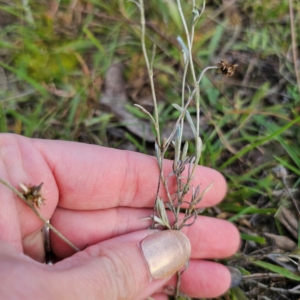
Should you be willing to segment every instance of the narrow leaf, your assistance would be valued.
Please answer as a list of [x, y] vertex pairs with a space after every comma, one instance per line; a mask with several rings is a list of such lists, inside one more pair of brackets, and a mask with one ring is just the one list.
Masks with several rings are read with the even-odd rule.
[[154, 118], [152, 116], [146, 109], [141, 106], [137, 104], [134, 104], [134, 106], [138, 107], [142, 112], [148, 115], [153, 123], [154, 125], [155, 123]]
[[241, 233], [240, 236], [241, 234], [241, 239], [249, 241], [252, 241], [263, 245], [266, 244], [266, 241], [264, 237], [263, 237], [252, 235]]
[[285, 131], [290, 127], [299, 121], [300, 121], [300, 116], [298, 116], [298, 117], [281, 128], [273, 133], [261, 139], [260, 140], [249, 145], [244, 148], [221, 165], [219, 169], [223, 169], [239, 158], [253, 149], [263, 144], [268, 141], [269, 141], [279, 135]]
[[181, 160], [184, 161], [187, 155], [188, 147], [189, 143], [188, 145], [188, 141], [186, 141], [183, 148], [182, 153]]
[[188, 121], [190, 126], [195, 138], [197, 137], [197, 134], [196, 129], [190, 114], [188, 110], [186, 110], [186, 115], [187, 121]]
[[249, 260], [252, 260], [252, 263], [265, 269], [281, 275], [285, 277], [296, 281], [300, 281], [300, 276], [297, 275], [290, 271], [285, 268], [279, 266], [273, 265], [273, 264], [261, 261], [256, 261], [252, 259]]
[[183, 54], [184, 64], [187, 64], [189, 60], [189, 53], [188, 49], [180, 36], [177, 36], [177, 40], [181, 47]]

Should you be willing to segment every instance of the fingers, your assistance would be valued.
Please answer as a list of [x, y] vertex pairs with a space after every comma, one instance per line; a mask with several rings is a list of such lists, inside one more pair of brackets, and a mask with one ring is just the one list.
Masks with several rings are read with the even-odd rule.
[[158, 293], [151, 295], [150, 298], [147, 299], [151, 299], [151, 298], [155, 300], [168, 300], [169, 298], [166, 294], [160, 293], [159, 294]]
[[[150, 273], [151, 268], [148, 267], [149, 257], [148, 245], [144, 246], [139, 243], [146, 241], [147, 237], [154, 236], [154, 240], [149, 244], [159, 245], [163, 244], [165, 236], [161, 237], [157, 241], [157, 232], [148, 230], [133, 233], [112, 239], [90, 247], [54, 265], [54, 269], [59, 272], [63, 270], [63, 276], [58, 279], [63, 285], [75, 287], [73, 292], [80, 292], [85, 294], [87, 299], [129, 299], [127, 300], [145, 299], [163, 286], [176, 271], [172, 266], [185, 254], [175, 247], [175, 243], [181, 244], [182, 240], [178, 239], [170, 242], [174, 244], [171, 250], [172, 254], [167, 251], [166, 257], [173, 256], [172, 260], [162, 261], [161, 259], [164, 255], [163, 251], [155, 252], [150, 252], [150, 261], [149, 266], [155, 265], [155, 269], [154, 273]], [[152, 276], [158, 270], [172, 270], [172, 273], [165, 272], [167, 277], [156, 279]], [[182, 267], [186, 261], [182, 261], [181, 266]]]
[[[17, 208], [16, 203], [14, 200], [15, 197], [12, 191], [5, 186], [0, 182], [0, 208], [1, 206], [0, 213], [0, 239], [8, 243], [20, 251], [22, 251], [21, 234]], [[5, 165], [3, 161], [0, 156], [0, 178], [4, 180], [8, 178], [7, 173], [5, 169]], [[2, 146], [0, 149], [2, 156]]]
[[[43, 183], [42, 194], [46, 201], [46, 205], [41, 208], [40, 213], [46, 219], [50, 219], [60, 195], [60, 205], [67, 208], [85, 210], [120, 206], [137, 207], [153, 207], [157, 187], [158, 173], [157, 163], [154, 157], [123, 151], [76, 143], [57, 141], [36, 140], [10, 134], [0, 134], [1, 155], [0, 159], [3, 166], [1, 177], [16, 188], [21, 182], [28, 186]], [[20, 228], [22, 238], [30, 235], [43, 225], [42, 223], [20, 199], [15, 199], [18, 213], [15, 217], [11, 218], [13, 204], [8, 200], [14, 195], [1, 185], [1, 191], [10, 196], [0, 198], [1, 207], [11, 207], [3, 210], [2, 226]], [[222, 199], [226, 191], [226, 184], [221, 174], [209, 168], [199, 167], [196, 172], [192, 184], [196, 185], [201, 183], [203, 189], [213, 182], [214, 186], [208, 192], [201, 203], [202, 207], [215, 204]], [[172, 162], [166, 160], [165, 167], [166, 174], [171, 171]], [[176, 186], [170, 180], [170, 191]], [[19, 218], [19, 225], [15, 222]], [[5, 238], [9, 240], [9, 233]], [[16, 224], [11, 225], [12, 221]]]
[[23, 238], [22, 242], [23, 246], [23, 253], [35, 260], [44, 263], [45, 261], [45, 257], [44, 240], [42, 231], [39, 228], [38, 230], [27, 236]]
[[[138, 299], [143, 300], [154, 293], [158, 293], [162, 297], [166, 292], [165, 288], [168, 286], [176, 286], [176, 276], [172, 276], [161, 279], [153, 278], [150, 273], [146, 258], [142, 255], [140, 243], [149, 235], [153, 238], [157, 233], [152, 233], [149, 230], [132, 233], [111, 239], [90, 247], [54, 265], [54, 269], [58, 271], [63, 271], [63, 277], [57, 279], [61, 284], [74, 287], [75, 291], [78, 289], [88, 295], [87, 299], [93, 299], [96, 292], [98, 299]], [[188, 267], [183, 273], [181, 279], [181, 286], [180, 290], [191, 297], [204, 298], [209, 298], [216, 297], [224, 293], [229, 288], [231, 281], [230, 273], [226, 267], [217, 263], [206, 261], [192, 259]], [[182, 256], [178, 242], [176, 242], [173, 251], [166, 256], [173, 257], [169, 263], [173, 266], [174, 260], [173, 255], [178, 254], [175, 260], [180, 260]], [[165, 261], [164, 248], [157, 252], [152, 252], [158, 261], [158, 270], [161, 262]], [[171, 231], [159, 232], [163, 234]], [[155, 239], [150, 242], [156, 244]], [[173, 269], [173, 274], [177, 273]], [[167, 248], [167, 244], [163, 245]], [[164, 239], [168, 240], [165, 236]]]
[[[15, 201], [16, 197], [12, 191], [8, 189], [8, 187], [3, 185], [3, 183], [0, 183], [0, 239], [6, 242], [14, 247], [20, 251], [22, 251], [21, 234], [17, 206]], [[11, 143], [2, 139], [0, 134], [0, 179], [8, 183], [14, 180], [17, 175], [14, 171], [15, 166], [11, 162], [19, 153], [18, 148], [12, 147]]]
[[37, 262], [31, 259], [4, 241], [0, 240], [0, 299], [12, 300], [17, 299], [41, 299], [45, 300], [60, 299], [69, 299], [66, 297], [64, 298], [59, 296], [58, 288], [60, 287], [55, 277], [46, 265]]
[[[62, 209], [57, 209], [51, 220], [52, 224], [73, 242], [78, 248], [83, 249], [87, 246], [128, 233], [148, 228], [152, 222], [140, 220], [143, 218], [150, 216], [153, 211], [150, 209], [119, 208], [88, 212], [73, 211]], [[230, 223], [226, 221], [203, 216], [199, 216], [193, 226], [188, 227], [184, 227], [183, 231], [188, 237], [192, 246], [192, 258], [221, 258], [228, 257], [235, 253], [239, 247], [240, 241], [238, 230]], [[57, 255], [61, 257], [69, 256], [74, 253], [68, 246], [58, 239], [55, 235], [51, 234], [51, 240], [52, 248]]]
[[[218, 263], [202, 260], [191, 260], [189, 265], [187, 269], [182, 273], [181, 278], [181, 282], [180, 291], [192, 298], [214, 298], [219, 296], [225, 293], [229, 289], [231, 282], [231, 278], [230, 273], [226, 267]], [[167, 286], [175, 287], [177, 280], [175, 275], [167, 284]]]
[[[120, 206], [127, 207], [152, 207], [154, 202], [159, 175], [156, 159], [153, 157], [128, 151], [123, 151], [85, 144], [60, 141], [33, 140], [34, 145], [42, 154], [50, 167], [56, 180], [60, 195], [60, 200], [59, 204], [61, 207], [80, 210], [103, 209]], [[213, 187], [206, 193], [201, 203], [201, 206], [211, 206], [221, 201], [226, 192], [226, 184], [224, 179], [221, 174], [216, 171], [209, 168], [202, 167], [198, 167], [192, 182], [193, 187], [200, 184], [202, 189], [206, 188], [213, 182]], [[164, 170], [166, 174], [171, 173], [172, 162], [166, 160], [164, 166]], [[175, 182], [170, 179], [170, 186], [171, 194], [174, 190]], [[166, 195], [162, 188], [162, 196]]]
[[[49, 219], [53, 212], [57, 204], [58, 198], [58, 192], [55, 181], [46, 161], [40, 153], [33, 145], [31, 139], [11, 134], [0, 134], [0, 178], [4, 180], [15, 188], [20, 189], [19, 186], [22, 183], [27, 186], [38, 185], [42, 182], [44, 182], [42, 189], [42, 195], [45, 200], [46, 205], [41, 207], [40, 212], [44, 218]], [[21, 244], [21, 238], [30, 235], [38, 229], [42, 227], [42, 222], [21, 199], [19, 199], [6, 187], [1, 184], [0, 187], [0, 220], [7, 225], [10, 229], [2, 230], [0, 225], [0, 234], [6, 236], [10, 235], [10, 238], [18, 239], [18, 243]], [[21, 237], [17, 235], [17, 231], [21, 231]], [[16, 227], [19, 229], [14, 229]]]
[[[150, 274], [149, 260], [141, 244], [150, 237], [153, 243], [164, 247], [159, 251], [150, 255], [158, 264], [158, 268], [172, 268], [174, 260], [180, 260], [184, 253], [177, 246], [183, 242], [182, 238], [171, 241], [172, 247], [165, 254], [165, 240], [170, 241], [165, 235], [162, 239], [154, 236], [158, 233], [147, 230], [133, 233], [112, 239], [90, 247], [52, 266], [43, 265], [16, 251], [0, 240], [0, 277], [1, 281], [0, 290], [0, 299], [17, 299], [25, 297], [32, 299], [40, 298], [45, 299], [105, 299], [118, 300], [122, 299], [143, 300], [151, 295], [158, 300], [168, 299], [164, 296], [165, 288], [176, 284], [176, 277], [165, 277], [161, 279], [156, 279]], [[181, 291], [191, 297], [202, 298], [211, 298], [223, 294], [228, 288], [231, 282], [229, 271], [223, 266], [213, 262], [191, 260], [189, 267], [183, 272], [181, 279]], [[166, 263], [161, 259], [165, 255], [174, 257]], [[28, 271], [24, 277], [24, 270]], [[177, 272], [173, 268], [172, 273]]]
[[188, 227], [184, 227], [182, 231], [187, 235], [191, 242], [192, 246], [192, 258], [200, 258], [215, 259], [226, 258], [232, 256], [239, 249], [240, 245], [240, 235], [238, 230], [233, 224], [228, 222], [224, 220], [201, 216], [199, 216], [196, 222], [192, 226]]
[[[43, 196], [46, 200], [46, 205], [41, 209], [41, 213], [47, 220], [51, 216], [59, 197], [61, 206], [74, 209], [85, 209], [107, 208], [121, 205], [129, 207], [152, 207], [157, 186], [158, 173], [157, 164], [155, 158], [135, 153], [104, 148], [96, 146], [57, 141], [33, 140], [15, 135], [3, 134], [0, 138], [1, 152], [0, 163], [4, 164], [3, 175], [15, 188], [21, 183], [28, 185], [37, 185], [44, 181]], [[24, 203], [15, 198], [18, 214], [12, 205], [4, 204], [5, 209], [0, 224], [0, 232], [7, 241], [20, 245], [20, 235], [24, 238], [25, 252], [36, 258], [33, 248], [40, 248], [41, 242], [40, 234], [35, 234], [43, 224]], [[202, 206], [213, 205], [222, 199], [226, 190], [226, 184], [223, 177], [217, 172], [209, 168], [199, 167], [195, 173], [193, 185], [201, 183], [204, 188], [214, 181], [214, 185], [205, 196], [201, 204]], [[166, 174], [171, 171], [172, 162], [166, 160], [165, 167]], [[13, 228], [12, 238], [6, 232], [5, 227]], [[0, 198], [1, 203], [12, 197], [12, 193], [6, 198]], [[170, 192], [175, 185], [170, 182]], [[137, 227], [136, 223], [132, 223], [132, 227]], [[101, 226], [107, 226], [103, 222]], [[58, 230], [64, 231], [63, 227]], [[83, 229], [86, 224], [82, 224]], [[19, 230], [19, 235], [15, 233]]]

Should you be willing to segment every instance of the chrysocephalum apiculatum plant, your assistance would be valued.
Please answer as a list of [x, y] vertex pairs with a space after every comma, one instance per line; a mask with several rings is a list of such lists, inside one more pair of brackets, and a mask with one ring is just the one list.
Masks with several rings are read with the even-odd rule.
[[[180, 230], [185, 226], [191, 226], [195, 221], [197, 217], [204, 209], [196, 208], [206, 192], [212, 187], [212, 183], [208, 186], [201, 190], [199, 185], [195, 187], [190, 185], [192, 178], [201, 156], [202, 142], [200, 135], [200, 83], [204, 73], [210, 69], [218, 69], [218, 72], [226, 76], [232, 76], [238, 65], [231, 65], [224, 59], [215, 66], [206, 67], [198, 76], [193, 62], [192, 49], [196, 25], [205, 9], [205, 0], [204, 0], [200, 9], [197, 6], [195, 0], [192, 1], [191, 9], [193, 17], [191, 28], [188, 27], [181, 5], [181, 1], [177, 0], [177, 6], [185, 33], [185, 43], [182, 37], [178, 36], [177, 40], [181, 48], [183, 57], [184, 67], [182, 79], [181, 98], [181, 105], [173, 104], [174, 108], [180, 112], [180, 114], [176, 122], [173, 130], [169, 137], [162, 139], [159, 123], [159, 117], [153, 75], [153, 65], [156, 47], [154, 44], [152, 51], [151, 58], [149, 59], [146, 48], [145, 38], [146, 28], [145, 19], [144, 0], [139, 0], [139, 2], [133, 1], [138, 7], [140, 11], [141, 35], [141, 44], [149, 76], [154, 108], [153, 116], [140, 105], [136, 105], [149, 117], [153, 124], [156, 136], [155, 148], [158, 166], [160, 171], [157, 190], [155, 198], [154, 211], [151, 217], [152, 223], [151, 228], [162, 227], [165, 229]], [[187, 156], [189, 145], [187, 141], [183, 144], [183, 128], [185, 119], [186, 119], [194, 135], [194, 145], [195, 153]], [[165, 175], [163, 168], [165, 154], [169, 147], [173, 147], [175, 154], [171, 173]], [[181, 272], [176, 273], [178, 277], [176, 287], [168, 287], [167, 289], [175, 295], [175, 299], [190, 299], [180, 291], [180, 278]], [[195, 123], [187, 109], [192, 101], [195, 103], [196, 111], [196, 119]], [[171, 178], [176, 180], [176, 192], [171, 194], [169, 188], [169, 182]], [[165, 201], [158, 195], [162, 184], [167, 194], [167, 198]], [[187, 88], [187, 77], [189, 71], [192, 79], [191, 88]], [[171, 223], [168, 217], [167, 210], [173, 214], [174, 221]], [[186, 195], [191, 191], [191, 196], [190, 201], [186, 200]], [[183, 175], [184, 170], [187, 169], [187, 174]]]
[[[188, 28], [186, 20], [183, 13], [180, 0], [176, 0], [178, 9], [185, 33], [186, 44], [180, 36], [176, 37], [182, 51], [184, 64], [184, 69], [182, 78], [181, 101], [181, 105], [173, 104], [174, 108], [178, 110], [180, 113], [173, 130], [169, 137], [162, 138], [159, 126], [159, 117], [153, 75], [153, 63], [155, 55], [155, 44], [153, 47], [151, 59], [148, 58], [145, 41], [145, 34], [146, 28], [145, 23], [144, 4], [143, 0], [133, 1], [139, 8], [141, 17], [141, 43], [149, 76], [154, 106], [154, 112], [153, 116], [140, 105], [136, 105], [149, 117], [153, 124], [156, 135], [156, 139], [155, 146], [157, 161], [160, 172], [155, 200], [153, 215], [151, 216], [152, 222], [151, 228], [162, 227], [166, 229], [180, 230], [185, 226], [193, 225], [198, 215], [203, 209], [196, 208], [206, 192], [212, 187], [212, 183], [208, 186], [201, 190], [199, 185], [195, 187], [190, 185], [196, 168], [199, 163], [202, 147], [202, 141], [200, 135], [200, 82], [205, 72], [210, 69], [218, 69], [218, 72], [226, 76], [232, 76], [238, 65], [231, 65], [224, 59], [215, 66], [206, 67], [198, 76], [194, 66], [192, 54], [192, 48], [196, 25], [205, 9], [205, 0], [199, 10], [195, 0], [192, 0], [191, 10], [193, 15], [191, 28]], [[42, 196], [41, 191], [43, 184], [28, 186], [20, 184], [21, 192], [0, 178], [0, 182], [10, 189], [23, 201], [27, 204], [38, 217], [42, 220], [44, 224], [76, 251], [81, 251], [49, 223], [39, 212], [40, 207], [45, 204], [45, 200]], [[194, 145], [195, 153], [187, 156], [189, 145], [187, 141], [182, 146], [184, 121], [186, 119], [194, 135]], [[171, 173], [167, 174], [163, 173], [163, 166], [165, 154], [169, 147], [175, 148], [175, 155]], [[178, 278], [176, 287], [168, 287], [167, 289], [174, 294], [176, 299], [190, 299], [180, 291], [180, 278], [181, 272], [177, 272]], [[193, 100], [195, 104], [196, 110], [196, 120], [195, 124], [187, 109]], [[168, 184], [171, 178], [175, 178], [176, 186], [176, 193], [171, 195]], [[164, 200], [158, 195], [162, 184], [167, 194], [167, 199]], [[186, 80], [189, 71], [192, 79], [191, 88], [186, 89], [187, 85]], [[173, 214], [174, 220], [171, 224], [167, 214], [167, 210]], [[186, 200], [186, 195], [191, 191], [191, 196], [189, 201]], [[187, 169], [187, 174], [183, 175], [184, 169]]]

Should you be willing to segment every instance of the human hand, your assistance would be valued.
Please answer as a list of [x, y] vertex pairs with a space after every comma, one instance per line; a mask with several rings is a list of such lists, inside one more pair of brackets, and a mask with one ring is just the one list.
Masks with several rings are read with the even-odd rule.
[[[43, 182], [42, 195], [46, 200], [45, 205], [41, 207], [40, 212], [45, 219], [51, 219], [51, 224], [67, 237], [70, 241], [83, 251], [76, 253], [67, 245], [51, 233], [51, 245], [53, 252], [62, 259], [52, 266], [41, 264], [44, 260], [44, 250], [41, 229], [43, 225], [30, 209], [5, 186], [0, 185], [0, 299], [145, 299], [150, 295], [157, 300], [168, 299], [163, 290], [167, 286], [176, 286], [176, 275], [157, 280], [151, 276], [139, 243], [147, 237], [153, 237], [154, 243], [164, 243], [153, 230], [147, 229], [151, 223], [140, 219], [150, 216], [153, 212], [153, 206], [159, 173], [156, 158], [136, 153], [71, 142], [30, 139], [12, 134], [0, 134], [0, 177], [16, 188], [21, 183], [28, 185], [37, 185]], [[239, 235], [237, 229], [231, 224], [223, 220], [200, 216], [192, 226], [181, 230], [189, 239], [191, 246], [191, 258], [189, 266], [181, 276], [181, 290], [191, 297], [211, 298], [223, 293], [229, 288], [231, 281], [230, 273], [225, 266], [205, 259], [215, 259], [228, 257], [236, 251], [239, 245]], [[203, 189], [213, 182], [213, 186], [205, 195], [201, 203], [202, 207], [214, 205], [221, 201], [226, 192], [226, 183], [219, 173], [209, 168], [198, 167], [191, 185], [202, 184]], [[165, 172], [170, 173], [172, 162], [165, 161]], [[179, 251], [175, 248], [172, 254], [178, 262], [182, 258], [177, 256]], [[162, 253], [156, 253], [153, 258], [158, 260]], [[186, 246], [184, 236], [178, 239]]]

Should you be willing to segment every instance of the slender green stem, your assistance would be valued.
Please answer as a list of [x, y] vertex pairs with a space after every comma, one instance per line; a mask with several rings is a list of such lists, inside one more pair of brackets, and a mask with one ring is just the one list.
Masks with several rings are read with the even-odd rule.
[[[185, 65], [184, 71], [183, 74], [182, 85], [181, 100], [181, 104], [182, 108], [184, 108], [185, 96], [186, 80], [187, 73], [188, 69], [188, 64], [189, 66], [188, 60]], [[182, 140], [183, 130], [184, 122], [184, 118], [182, 118], [181, 121], [181, 133], [179, 139], [179, 143], [181, 146]]]
[[218, 67], [216, 66], [208, 66], [210, 67], [206, 67], [201, 73], [198, 80], [197, 81], [197, 82], [199, 85], [201, 81], [205, 72], [208, 70], [213, 69], [218, 69]]
[[[179, 230], [183, 227], [187, 220], [194, 216], [197, 211], [194, 211], [194, 207], [190, 207], [184, 219], [179, 220], [180, 208], [189, 189], [189, 186], [199, 162], [201, 154], [201, 148], [202, 142], [200, 138], [200, 81], [204, 73], [208, 70], [217, 67], [209, 67], [203, 70], [198, 81], [196, 76], [192, 53], [192, 48], [195, 32], [195, 25], [203, 12], [205, 7], [205, 0], [204, 0], [201, 13], [197, 10], [195, 0], [192, 0], [194, 17], [190, 33], [183, 13], [180, 0], [177, 0], [177, 5], [184, 29], [188, 46], [185, 46], [180, 37], [178, 39], [183, 49], [184, 54], [186, 58], [182, 81], [181, 94], [181, 100], [180, 115], [176, 122], [173, 130], [169, 137], [165, 140], [161, 140], [159, 128], [159, 120], [153, 76], [153, 64], [155, 51], [153, 51], [150, 63], [147, 53], [145, 39], [145, 23], [144, 0], [139, 0], [139, 7], [141, 15], [140, 21], [141, 25], [141, 44], [147, 67], [149, 76], [154, 105], [154, 124], [157, 136], [156, 148], [158, 161], [160, 172], [160, 178], [156, 195], [154, 213], [157, 213], [158, 196], [161, 182], [167, 194], [169, 208], [173, 211], [175, 219], [173, 228]], [[196, 126], [192, 125], [192, 129], [195, 135], [196, 153], [189, 161], [185, 161], [181, 156], [182, 151], [181, 147], [184, 122], [186, 111], [192, 100], [195, 100], [196, 106]], [[174, 171], [165, 176], [163, 170], [163, 158], [172, 141], [179, 127], [180, 129], [180, 134], [175, 140], [175, 150]], [[186, 99], [185, 95], [187, 72], [190, 71], [193, 79], [193, 88]], [[167, 180], [175, 175], [177, 188], [175, 195], [170, 193]], [[182, 163], [189, 163], [189, 175], [185, 184], [183, 184], [181, 176], [184, 166]], [[176, 300], [180, 294], [180, 272], [177, 272], [178, 277], [175, 292]], [[155, 225], [153, 213], [152, 228]]]
[[[197, 164], [198, 166], [198, 161], [199, 161], [198, 157], [196, 157], [194, 166], [191, 173], [191, 177], [190, 175], [189, 178], [188, 178], [183, 190], [186, 190], [188, 188], [193, 177], [193, 175], [195, 171]], [[218, 69], [218, 67], [214, 66], [208, 66], [210, 67], [206, 67], [201, 73], [198, 80], [197, 79], [197, 84], [199, 85], [202, 78], [206, 71], [212, 69]], [[197, 140], [196, 144], [197, 146], [199, 142]], [[202, 153], [198, 154], [199, 155]]]
[[[196, 76], [194, 67], [192, 51], [192, 42], [187, 25], [183, 12], [180, 0], [177, 0], [177, 3], [178, 9], [182, 22], [186, 36], [188, 47], [191, 72], [193, 79], [196, 91], [196, 98], [197, 118], [197, 124], [196, 128], [198, 135], [196, 136], [199, 136], [199, 132], [200, 114], [200, 92], [199, 87], [197, 84]], [[193, 25], [192, 28], [194, 27]]]
[[160, 179], [164, 184], [165, 182], [163, 171], [163, 150], [161, 146], [162, 141], [161, 140], [159, 124], [159, 118], [158, 111], [157, 102], [154, 83], [153, 76], [153, 64], [155, 55], [155, 51], [156, 47], [154, 46], [152, 51], [151, 62], [149, 62], [148, 54], [147, 53], [145, 40], [146, 30], [145, 17], [144, 2], [143, 0], [139, 0], [140, 17], [141, 29], [141, 41], [142, 49], [147, 68], [149, 78], [150, 82], [152, 96], [153, 100], [154, 110], [154, 125], [156, 133], [156, 139], [157, 145], [160, 150], [160, 157], [158, 157], [159, 160], [160, 176], [157, 193], [155, 199], [153, 218], [151, 228], [154, 228], [154, 219], [155, 209], [159, 193], [160, 183]]
[[[177, 0], [177, 4], [180, 15], [185, 32], [188, 46], [189, 58], [189, 63], [194, 83], [194, 89], [193, 94], [195, 94], [196, 112], [196, 135], [195, 137], [196, 149], [201, 148], [199, 147], [200, 139], [199, 141], [200, 131], [200, 82], [205, 72], [210, 69], [216, 69], [219, 67], [212, 66], [205, 68], [201, 73], [198, 80], [196, 78], [193, 61], [192, 52], [192, 45], [194, 37], [195, 28], [194, 23], [192, 24], [191, 35], [190, 35], [184, 15], [182, 9], [180, 0]], [[186, 183], [184, 187], [184, 191], [188, 187], [193, 177], [195, 171], [200, 159], [201, 153], [197, 153], [193, 168], [191, 174]], [[201, 16], [204, 11], [205, 5], [205, 1], [204, 1], [202, 10], [199, 16]], [[193, 1], [193, 8], [195, 8], [195, 1]]]
[[182, 22], [185, 32], [188, 46], [189, 56], [191, 71], [194, 82], [195, 84], [196, 82], [196, 78], [193, 61], [192, 51], [192, 47], [191, 40], [189, 32], [185, 18], [183, 12], [181, 5], [181, 4], [180, 0], [177, 0], [177, 3], [178, 9]]
[[[180, 0], [177, 0], [177, 5], [178, 9], [182, 22], [186, 36], [188, 47], [189, 56], [190, 68], [194, 84], [195, 97], [196, 109], [196, 134], [195, 139], [196, 149], [198, 149], [199, 144], [198, 146], [199, 141], [198, 137], [200, 136], [200, 88], [198, 83], [196, 77], [193, 60], [192, 51], [192, 42], [193, 34], [190, 36], [186, 21], [183, 12]], [[198, 164], [201, 155], [197, 155], [196, 158], [193, 169], [192, 174], [193, 174]], [[192, 32], [194, 29], [194, 23], [192, 26]]]
[[[140, 19], [141, 27], [141, 39], [142, 49], [146, 64], [148, 72], [150, 83], [153, 101], [154, 109], [155, 128], [157, 135], [157, 141], [159, 148], [161, 145], [161, 141], [159, 124], [159, 120], [157, 102], [154, 83], [153, 76], [153, 69], [151, 65], [150, 64], [149, 59], [147, 53], [145, 40], [146, 30], [145, 20], [144, 7], [144, 2], [143, 0], [139, 0], [140, 6], [139, 5], [140, 11], [140, 15], [141, 15]], [[154, 57], [153, 58], [154, 53], [151, 60], [153, 61]]]

